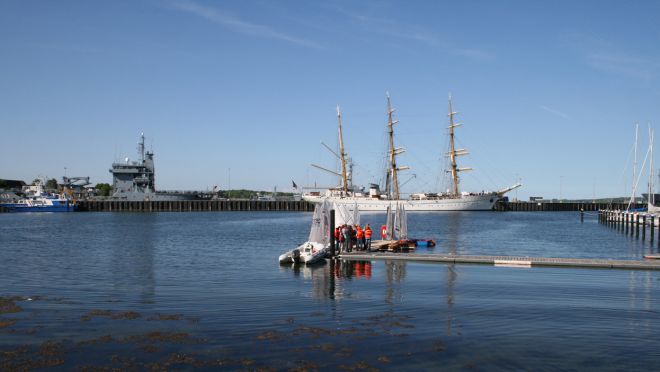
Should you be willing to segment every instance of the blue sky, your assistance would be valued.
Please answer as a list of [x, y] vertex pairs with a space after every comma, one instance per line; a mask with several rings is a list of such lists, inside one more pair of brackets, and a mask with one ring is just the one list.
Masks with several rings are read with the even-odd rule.
[[112, 181], [108, 170], [113, 160], [136, 156], [136, 143], [142, 131], [156, 155], [158, 189], [248, 188], [290, 190], [292, 178], [300, 185], [336, 183], [336, 179], [309, 166], [310, 162], [331, 168], [337, 165], [320, 141], [336, 147], [336, 104], [342, 107], [346, 148], [356, 163], [354, 182], [365, 185], [380, 180], [385, 149], [386, 91], [390, 91], [398, 120], [396, 143], [408, 150], [398, 161], [413, 168], [402, 176], [404, 192], [442, 191], [442, 154], [446, 149], [447, 95], [451, 91], [462, 125], [456, 138], [470, 153], [461, 163], [476, 170], [463, 176], [461, 188], [470, 191], [505, 187], [521, 179], [524, 186], [512, 195], [575, 198], [605, 197], [628, 194], [631, 186], [631, 155], [635, 123], [640, 123], [640, 165], [647, 146], [647, 125], [660, 122], [660, 1], [578, 1], [316, 1], [4, 1], [0, 2], [0, 124], [3, 140], [0, 149], [0, 178], [31, 180], [39, 175], [61, 179], [66, 166], [68, 176], [90, 176], [94, 183]]

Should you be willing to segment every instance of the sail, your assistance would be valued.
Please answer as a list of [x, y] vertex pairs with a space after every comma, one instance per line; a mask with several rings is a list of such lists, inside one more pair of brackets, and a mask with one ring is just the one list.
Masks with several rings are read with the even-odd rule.
[[312, 219], [312, 223], [308, 240], [310, 242], [316, 242], [326, 244], [328, 243], [330, 231], [330, 203], [326, 201], [322, 203], [316, 204], [313, 215]]
[[397, 203], [397, 211], [396, 216], [397, 222], [395, 227], [396, 237], [399, 240], [403, 239], [407, 239], [407, 218], [405, 208], [403, 204]]
[[323, 203], [319, 204], [316, 204], [315, 207], [312, 218], [312, 222], [308, 239], [308, 241], [313, 242], [317, 242], [321, 241], [322, 237], [321, 220], [321, 212], [323, 208]]
[[350, 206], [346, 204], [342, 204], [334, 203], [335, 215], [335, 226], [349, 225], [353, 225], [360, 224], [360, 218], [359, 209], [356, 202], [355, 206]]
[[352, 216], [353, 223], [354, 225], [358, 225], [361, 226], [360, 223], [360, 218], [359, 209], [356, 201], [353, 208], [353, 218]]
[[386, 221], [386, 234], [385, 239], [388, 240], [394, 240], [394, 233], [393, 235], [394, 227], [394, 221], [395, 217], [390, 204], [387, 208]]

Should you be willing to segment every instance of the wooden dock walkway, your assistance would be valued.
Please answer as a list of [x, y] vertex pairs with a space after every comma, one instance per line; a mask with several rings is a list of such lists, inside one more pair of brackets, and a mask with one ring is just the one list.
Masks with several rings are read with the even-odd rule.
[[477, 255], [454, 255], [432, 254], [408, 253], [378, 253], [357, 252], [353, 253], [343, 253], [337, 257], [343, 260], [394, 260], [420, 262], [454, 263], [473, 264], [483, 264], [499, 266], [528, 267], [556, 267], [589, 268], [626, 269], [641, 270], [660, 270], [660, 260], [622, 260], [600, 259], [565, 258], [528, 257], [522, 256], [499, 256]]

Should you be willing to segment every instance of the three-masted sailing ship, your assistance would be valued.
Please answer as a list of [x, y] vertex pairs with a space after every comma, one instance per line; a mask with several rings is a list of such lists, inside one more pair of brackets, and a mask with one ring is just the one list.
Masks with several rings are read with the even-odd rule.
[[368, 193], [352, 185], [352, 172], [347, 172], [347, 161], [342, 132], [341, 112], [337, 106], [339, 154], [332, 152], [340, 160], [341, 166], [340, 172], [335, 172], [316, 165], [312, 165], [340, 177], [341, 184], [336, 187], [329, 188], [324, 192], [315, 191], [303, 193], [302, 198], [313, 203], [320, 203], [327, 201], [339, 204], [357, 205], [360, 211], [386, 211], [389, 206], [396, 202], [404, 205], [406, 211], [464, 211], [491, 210], [496, 202], [508, 192], [520, 186], [520, 183], [498, 191], [473, 193], [460, 191], [459, 186], [460, 178], [458, 173], [471, 170], [471, 168], [459, 167], [457, 163], [457, 157], [468, 154], [467, 150], [455, 148], [454, 129], [462, 124], [454, 122], [454, 116], [458, 113], [453, 111], [451, 96], [449, 98], [449, 148], [446, 155], [449, 159], [450, 166], [447, 172], [451, 174], [452, 186], [447, 192], [439, 193], [412, 193], [408, 199], [401, 199], [398, 173], [410, 168], [406, 166], [399, 166], [397, 162], [397, 156], [404, 153], [404, 149], [394, 145], [394, 126], [399, 122], [393, 118], [395, 110], [392, 106], [389, 94], [387, 94], [388, 136], [388, 149], [387, 153], [388, 165], [385, 180], [385, 189], [383, 194], [377, 184], [371, 184]]

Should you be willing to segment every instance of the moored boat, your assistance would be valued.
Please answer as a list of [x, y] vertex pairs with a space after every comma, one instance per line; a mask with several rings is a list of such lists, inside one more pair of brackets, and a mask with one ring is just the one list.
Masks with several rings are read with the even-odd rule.
[[44, 191], [43, 182], [37, 180], [34, 185], [24, 187], [23, 191], [26, 195], [20, 198], [0, 203], [0, 206], [10, 212], [71, 212], [75, 210], [76, 206], [75, 200], [71, 199], [65, 194], [54, 194]]
[[331, 204], [324, 202], [316, 205], [312, 218], [312, 222], [309, 236], [307, 241], [295, 248], [280, 255], [278, 259], [281, 264], [294, 263], [299, 263], [312, 264], [320, 261], [327, 256], [329, 246], [330, 228], [330, 216]]

